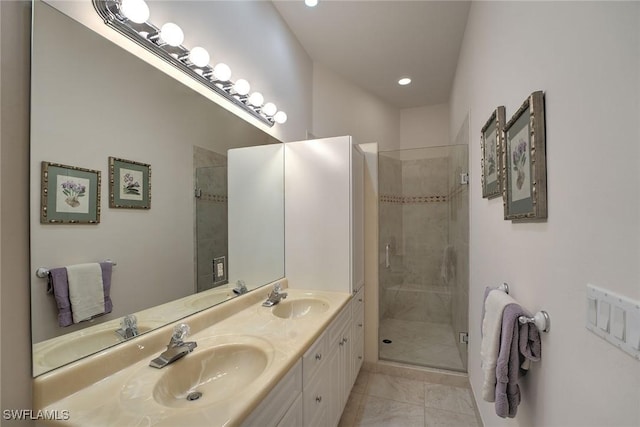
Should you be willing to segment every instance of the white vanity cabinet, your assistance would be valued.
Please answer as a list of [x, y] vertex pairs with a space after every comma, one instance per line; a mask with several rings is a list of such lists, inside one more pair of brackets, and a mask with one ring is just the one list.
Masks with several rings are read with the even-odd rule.
[[285, 143], [285, 274], [291, 286], [303, 285], [308, 289], [331, 291], [352, 292], [364, 284], [364, 154], [349, 135], [331, 138]]

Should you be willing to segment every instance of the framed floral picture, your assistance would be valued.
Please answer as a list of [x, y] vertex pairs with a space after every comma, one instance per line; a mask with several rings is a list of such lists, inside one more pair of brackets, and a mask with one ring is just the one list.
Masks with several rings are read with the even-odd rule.
[[505, 126], [505, 144], [503, 161], [504, 167], [504, 218], [508, 220], [523, 221], [543, 220], [547, 218], [546, 148], [545, 127], [544, 95], [542, 91], [536, 91], [529, 96]]
[[151, 197], [151, 166], [147, 164], [113, 157], [109, 157], [109, 167], [110, 175], [109, 184], [110, 208], [150, 209]]
[[499, 106], [494, 111], [481, 130], [481, 174], [482, 194], [483, 198], [494, 198], [502, 195], [501, 163], [503, 144], [503, 133], [505, 122], [505, 110], [504, 106]]
[[100, 201], [101, 171], [93, 170], [44, 161], [41, 164], [41, 208], [40, 223], [45, 224], [98, 224], [100, 220]]

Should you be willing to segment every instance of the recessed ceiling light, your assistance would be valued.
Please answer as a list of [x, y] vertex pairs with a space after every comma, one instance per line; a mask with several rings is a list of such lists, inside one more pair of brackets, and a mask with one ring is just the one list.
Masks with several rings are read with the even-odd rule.
[[398, 84], [403, 86], [411, 83], [411, 79], [407, 77], [403, 78], [401, 78], [398, 82]]
[[314, 7], [318, 4], [318, 0], [305, 0], [305, 4], [309, 7]]

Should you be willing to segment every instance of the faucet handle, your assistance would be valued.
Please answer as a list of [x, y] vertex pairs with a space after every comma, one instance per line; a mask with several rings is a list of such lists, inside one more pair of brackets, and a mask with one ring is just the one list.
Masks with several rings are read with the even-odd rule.
[[136, 327], [137, 323], [137, 319], [135, 315], [131, 314], [130, 315], [126, 315], [121, 321], [121, 326], [123, 329], [132, 328]]
[[275, 294], [279, 294], [282, 290], [282, 287], [279, 281], [278, 283], [274, 284], [273, 291]]
[[172, 341], [173, 342], [182, 342], [190, 333], [190, 327], [186, 324], [184, 323], [180, 323], [182, 324], [175, 325], [173, 330]]

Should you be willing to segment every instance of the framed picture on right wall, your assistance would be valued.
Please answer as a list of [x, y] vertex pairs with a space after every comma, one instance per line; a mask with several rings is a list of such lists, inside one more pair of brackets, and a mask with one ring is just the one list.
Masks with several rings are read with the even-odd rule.
[[522, 222], [542, 220], [547, 219], [546, 147], [545, 126], [544, 92], [540, 91], [535, 91], [527, 98], [505, 126], [505, 142], [503, 162], [504, 168], [503, 185], [504, 219]]

